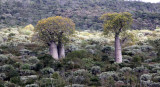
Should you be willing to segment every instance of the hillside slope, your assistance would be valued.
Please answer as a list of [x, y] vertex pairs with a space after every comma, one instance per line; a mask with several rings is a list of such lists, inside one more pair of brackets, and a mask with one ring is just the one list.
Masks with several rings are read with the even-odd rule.
[[5, 28], [0, 30], [0, 87], [112, 87], [143, 87], [141, 86], [150, 87], [160, 87], [160, 59], [157, 55], [157, 52], [154, 47], [150, 44], [148, 44], [148, 39], [155, 38], [160, 36], [160, 28], [154, 31], [146, 30], [136, 30], [128, 31], [130, 36], [132, 33], [136, 39], [136, 41], [128, 37], [127, 40], [124, 44], [128, 44], [122, 49], [123, 57], [123, 63], [120, 64], [114, 63], [114, 47], [113, 43], [114, 39], [112, 35], [108, 36], [104, 36], [101, 31], [76, 31], [75, 35], [70, 39], [72, 41], [66, 45], [66, 58], [62, 60], [58, 61], [54, 60], [48, 53], [49, 51], [48, 47], [40, 45], [40, 42], [36, 42], [36, 40], [32, 41], [31, 40], [33, 33], [32, 29], [28, 27], [23, 28], [19, 27], [17, 28]]
[[15, 25], [19, 25], [36, 24], [38, 20], [48, 17], [53, 16], [64, 16], [73, 19], [76, 24], [77, 29], [102, 29], [101, 24], [101, 20], [100, 22], [99, 18], [103, 13], [112, 12], [125, 12], [123, 11], [131, 12], [133, 15], [134, 21], [132, 27], [134, 29], [155, 29], [159, 24], [160, 26], [160, 5], [158, 2], [157, 4], [147, 3], [135, 1], [112, 0], [28, 0], [24, 1], [20, 0], [0, 0], [0, 8], [1, 6], [0, 13], [0, 17], [1, 27], [3, 27], [7, 25], [11, 26]]

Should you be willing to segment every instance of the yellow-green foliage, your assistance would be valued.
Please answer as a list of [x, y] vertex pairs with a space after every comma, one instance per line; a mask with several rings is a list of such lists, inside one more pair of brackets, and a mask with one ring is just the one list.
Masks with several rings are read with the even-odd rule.
[[28, 25], [21, 29], [21, 27], [19, 30], [20, 34], [28, 35], [32, 35], [33, 34], [34, 26], [31, 24]]
[[138, 36], [137, 36], [136, 32], [132, 32], [135, 30], [130, 31], [132, 30], [127, 30], [127, 31], [121, 34], [121, 38], [122, 46], [123, 47], [134, 45], [135, 45], [138, 40]]
[[20, 34], [29, 35], [33, 34], [33, 31], [24, 29], [21, 29], [19, 30]]
[[25, 30], [29, 30], [33, 31], [34, 30], [34, 26], [31, 24], [28, 25], [24, 27]]
[[54, 42], [63, 41], [61, 42], [67, 41], [67, 40], [69, 36], [70, 35], [74, 33], [75, 29], [75, 25], [73, 21], [71, 19], [59, 16], [54, 16], [56, 17], [51, 17], [44, 19], [40, 20], [37, 24], [35, 31], [38, 32], [38, 35], [40, 39], [41, 40], [46, 43], [48, 44], [52, 42]]
[[121, 32], [126, 30], [131, 25], [132, 21], [132, 15], [131, 14], [127, 12], [122, 12], [124, 13], [108, 13], [104, 14], [99, 18], [104, 21], [103, 26], [104, 30], [104, 34], [109, 34], [111, 32], [116, 34], [116, 35], [121, 33]]
[[[160, 32], [157, 32], [149, 30], [128, 30], [126, 31], [121, 33], [120, 36], [122, 44], [122, 47], [131, 46], [131, 45], [135, 45], [140, 42], [147, 41], [145, 40], [157, 38], [160, 36]], [[96, 42], [98, 41], [99, 42], [103, 45], [107, 45], [103, 43], [113, 44], [111, 45], [115, 44], [113, 43], [114, 41], [114, 33], [110, 33], [107, 35], [103, 35], [103, 32], [99, 31], [92, 31], [86, 30], [88, 31], [76, 31], [76, 33], [75, 33], [73, 38], [72, 36], [72, 41], [76, 42], [74, 44], [80, 45], [78, 44], [80, 44], [84, 41], [87, 41], [92, 40]], [[124, 43], [123, 41], [124, 39]]]

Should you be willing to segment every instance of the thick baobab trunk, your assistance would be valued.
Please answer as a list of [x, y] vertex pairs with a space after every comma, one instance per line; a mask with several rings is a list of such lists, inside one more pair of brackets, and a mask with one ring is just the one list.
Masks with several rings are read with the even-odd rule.
[[122, 63], [122, 53], [120, 40], [119, 35], [115, 35], [115, 59], [117, 63]]
[[58, 60], [58, 53], [57, 46], [53, 41], [50, 45], [49, 51], [51, 56], [55, 59]]
[[63, 44], [59, 44], [58, 46], [58, 50], [59, 58], [65, 58], [65, 49]]

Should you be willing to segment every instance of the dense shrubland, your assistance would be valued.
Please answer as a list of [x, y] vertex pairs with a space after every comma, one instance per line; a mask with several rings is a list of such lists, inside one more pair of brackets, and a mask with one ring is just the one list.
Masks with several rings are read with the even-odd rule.
[[76, 29], [92, 29], [97, 30], [102, 29], [102, 23], [98, 18], [103, 14], [109, 12], [129, 12], [133, 14], [134, 21], [132, 25], [133, 30], [134, 29], [154, 29], [158, 27], [159, 27], [160, 23], [160, 7], [159, 9], [160, 4], [158, 2], [157, 4], [147, 3], [135, 1], [117, 0], [24, 0], [0, 0], [0, 8], [1, 6], [0, 13], [0, 19], [1, 25], [0, 27], [20, 25], [34, 24], [35, 25], [41, 19], [53, 16], [59, 16], [68, 17], [72, 19], [75, 23], [76, 25]]
[[[105, 87], [113, 86], [117, 87], [122, 86], [130, 86], [134, 87], [135, 86], [140, 87], [138, 86], [159, 87], [160, 85], [160, 70], [159, 49], [158, 47], [160, 42], [158, 38], [160, 35], [159, 29], [153, 31], [145, 30], [127, 30], [128, 34], [127, 34], [119, 38], [126, 38], [123, 44], [122, 49], [123, 59], [123, 63], [119, 64], [114, 62], [114, 34], [110, 33], [110, 35], [103, 35], [103, 32], [97, 31], [88, 30], [84, 31], [75, 31], [74, 35], [70, 38], [69, 43], [65, 45], [66, 51], [66, 58], [58, 61], [53, 59], [49, 54], [49, 50], [47, 46], [45, 46], [39, 42], [31, 36], [34, 36], [33, 32], [34, 28], [30, 25], [24, 28], [23, 27], [7, 28], [1, 29], [0, 42], [1, 42], [0, 47], [0, 87], [19, 87], [17, 86], [26, 87], [78, 87], [96, 87], [100, 86]], [[127, 38], [129, 34], [133, 38]]]
[[[25, 27], [16, 27], [1, 28], [0, 31], [0, 87], [160, 87], [160, 40], [159, 18], [159, 9], [159, 4], [146, 3], [134, 1], [132, 2], [120, 0], [80, 0], [76, 1], [72, 0], [27, 0], [23, 2], [20, 0], [15, 0], [11, 1], [7, 0], [0, 0], [0, 7], [1, 5], [0, 14], [1, 23], [0, 27], [4, 27], [7, 25], [24, 25], [31, 23]], [[128, 30], [129, 25], [132, 25], [133, 29], [156, 29], [152, 31], [146, 30]], [[101, 29], [102, 21], [99, 20], [99, 16], [103, 21], [104, 32], [93, 30], [94, 29]], [[75, 31], [75, 23], [77, 29], [89, 29], [91, 30], [79, 31]], [[121, 13], [109, 13], [102, 15], [102, 14], [107, 12], [123, 12]], [[37, 25], [32, 26], [38, 21]], [[132, 16], [134, 19], [132, 24]], [[43, 20], [37, 21], [41, 18]]]

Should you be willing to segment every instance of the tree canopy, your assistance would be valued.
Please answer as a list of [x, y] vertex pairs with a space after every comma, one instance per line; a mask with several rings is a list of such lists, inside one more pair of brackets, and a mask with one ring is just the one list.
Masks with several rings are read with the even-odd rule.
[[99, 18], [104, 21], [103, 26], [104, 30], [104, 34], [109, 34], [107, 33], [112, 32], [116, 34], [120, 34], [121, 32], [126, 30], [131, 25], [132, 21], [132, 15], [131, 14], [127, 12], [122, 12], [124, 13], [108, 13], [104, 14]]
[[69, 36], [70, 35], [74, 33], [75, 29], [75, 25], [73, 21], [71, 19], [59, 16], [54, 16], [56, 17], [51, 17], [43, 19], [38, 22], [35, 30], [38, 32], [38, 36], [41, 40], [49, 45], [50, 44], [53, 42], [55, 43], [59, 43], [57, 42], [60, 41], [63, 43], [66, 42]]

